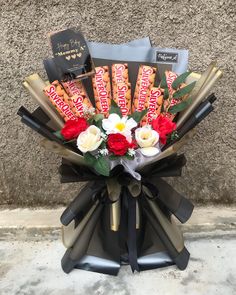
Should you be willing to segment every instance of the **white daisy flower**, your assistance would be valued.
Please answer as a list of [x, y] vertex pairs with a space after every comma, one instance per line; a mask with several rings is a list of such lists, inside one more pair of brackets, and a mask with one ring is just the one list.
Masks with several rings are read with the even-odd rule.
[[110, 114], [108, 118], [102, 120], [102, 126], [103, 128], [106, 132], [106, 134], [111, 134], [118, 133], [122, 134], [126, 137], [129, 142], [131, 142], [132, 139], [131, 134], [131, 130], [136, 127], [137, 127], [137, 123], [133, 118], [129, 118], [129, 120], [127, 116], [122, 117], [122, 118], [117, 114]]

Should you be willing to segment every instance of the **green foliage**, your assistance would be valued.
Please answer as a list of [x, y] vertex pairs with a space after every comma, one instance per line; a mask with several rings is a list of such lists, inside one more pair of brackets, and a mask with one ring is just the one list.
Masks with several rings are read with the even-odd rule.
[[164, 100], [168, 99], [169, 97], [169, 92], [168, 88], [165, 88], [164, 91], [164, 97], [163, 95]]
[[176, 90], [181, 84], [185, 82], [186, 78], [192, 73], [190, 72], [186, 72], [182, 74], [176, 78], [173, 82], [171, 86], [172, 86], [172, 88]]
[[114, 113], [120, 115], [118, 116], [122, 117], [122, 114], [120, 108], [112, 98], [111, 102], [111, 106], [109, 112], [110, 114]]
[[174, 114], [175, 114], [182, 111], [191, 103], [191, 99], [187, 99], [189, 100], [183, 101], [175, 105], [170, 107], [168, 111], [169, 113]]
[[106, 158], [102, 157], [98, 157], [98, 158], [92, 155], [92, 154], [88, 152], [84, 154], [84, 158], [86, 162], [96, 170], [96, 172], [104, 176], [109, 176], [110, 169], [108, 160]]
[[64, 141], [65, 140], [62, 134], [61, 135], [61, 130], [57, 130], [59, 131], [55, 131], [54, 134], [56, 136], [60, 139]]
[[148, 109], [144, 109], [146, 110], [142, 110], [141, 112], [136, 111], [133, 113], [132, 114], [130, 117], [131, 117], [138, 123], [140, 122], [147, 113], [148, 111]]
[[192, 82], [192, 83], [178, 90], [173, 94], [173, 98], [178, 99], [179, 99], [187, 94], [189, 94], [193, 89], [196, 83], [197, 82]]
[[160, 88], [168, 88], [167, 84], [166, 77], [165, 73], [164, 73], [161, 80], [160, 84]]

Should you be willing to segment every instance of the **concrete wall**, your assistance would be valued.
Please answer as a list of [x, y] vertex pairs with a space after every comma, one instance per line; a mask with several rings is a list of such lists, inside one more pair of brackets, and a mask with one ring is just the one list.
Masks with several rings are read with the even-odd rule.
[[236, 161], [235, 152], [235, 103], [235, 63], [236, 49], [235, 38], [236, 4], [235, 0], [223, 1], [216, 0], [182, 1], [139, 1], [98, 1], [94, 0], [86, 1], [58, 1], [44, 0], [40, 1], [12, 0], [11, 2], [0, 0], [1, 14], [0, 20], [1, 34], [0, 50], [1, 58], [1, 77], [0, 81], [1, 91], [1, 136], [0, 145], [1, 149], [0, 176], [0, 204], [29, 205], [52, 205], [65, 203], [73, 197], [79, 188], [79, 184], [67, 185], [60, 185], [57, 170], [60, 159], [54, 155], [46, 152], [38, 145], [40, 137], [21, 124], [16, 112], [19, 106], [23, 104], [32, 111], [36, 106], [21, 85], [24, 77], [32, 73], [37, 72], [46, 78], [42, 63], [43, 58], [47, 57], [51, 54], [47, 39], [47, 32], [76, 25], [80, 27], [87, 39], [97, 41], [120, 43], [139, 37], [150, 36], [153, 44], [168, 47], [187, 48], [190, 52], [190, 68], [199, 72], [203, 71], [211, 61], [217, 59], [220, 66], [224, 71], [224, 76], [215, 88], [218, 99], [215, 112], [198, 127], [198, 132], [193, 141], [184, 148], [188, 161], [182, 178], [172, 180], [178, 190], [186, 193], [186, 195], [197, 202], [207, 202], [228, 203], [235, 202], [235, 181], [236, 177], [235, 168]]

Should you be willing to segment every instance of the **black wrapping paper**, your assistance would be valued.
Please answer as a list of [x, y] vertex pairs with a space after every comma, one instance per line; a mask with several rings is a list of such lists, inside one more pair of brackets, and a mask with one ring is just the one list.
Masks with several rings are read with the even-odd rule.
[[[107, 178], [97, 176], [91, 171], [86, 171], [81, 167], [77, 167], [64, 160], [59, 170], [61, 175], [61, 182], [88, 181], [88, 189], [83, 189], [76, 199], [81, 199], [78, 203], [74, 201], [68, 206], [62, 216], [70, 215], [70, 221], [75, 219], [84, 210], [83, 215], [89, 210], [89, 206], [82, 205], [82, 200], [87, 194], [88, 199], [98, 200], [99, 204], [83, 230], [79, 235], [72, 247], [67, 250], [62, 260], [62, 268], [67, 274], [74, 268], [83, 269], [113, 275], [117, 275], [122, 264], [130, 264], [133, 271], [139, 271], [157, 268], [175, 264], [182, 270], [186, 268], [189, 260], [189, 253], [185, 247], [182, 234], [177, 227], [171, 217], [172, 213], [182, 222], [186, 222], [190, 217], [193, 210], [193, 205], [183, 196], [176, 191], [165, 181], [160, 177], [164, 177], [181, 175], [181, 171], [186, 162], [184, 155], [174, 155], [160, 161], [160, 163], [153, 165], [150, 175], [147, 170], [142, 174], [140, 195], [132, 195], [131, 185], [133, 178], [128, 174], [123, 171], [122, 167], [115, 167], [111, 174], [110, 178], [114, 178], [122, 188], [119, 199], [121, 205], [120, 222], [119, 231], [112, 231], [110, 225], [111, 212], [109, 209], [111, 204], [117, 201], [110, 201], [105, 184]], [[139, 225], [137, 229], [136, 222], [137, 218], [136, 214], [139, 214]], [[136, 202], [140, 211], [136, 211]]]

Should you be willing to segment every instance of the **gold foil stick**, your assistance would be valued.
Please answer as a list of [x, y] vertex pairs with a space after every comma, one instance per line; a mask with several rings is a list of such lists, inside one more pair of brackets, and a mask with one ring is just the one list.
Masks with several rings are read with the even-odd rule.
[[80, 155], [53, 141], [47, 140], [48, 139], [43, 139], [40, 143], [41, 146], [45, 148], [45, 149], [55, 153], [64, 158], [75, 164], [86, 166], [88, 166], [88, 165], [85, 161], [83, 156]]
[[200, 79], [197, 82], [194, 88], [191, 93], [189, 98], [192, 99], [192, 102], [184, 111], [180, 112], [177, 123], [177, 129], [184, 124], [184, 123], [196, 108], [201, 102], [204, 98], [204, 97], [205, 96], [201, 97], [199, 95], [203, 89], [207, 86], [208, 83], [210, 83], [209, 78], [213, 77], [212, 76], [212, 72], [213, 74], [215, 71], [216, 62], [212, 62], [208, 67], [206, 71], [202, 74]]
[[46, 96], [43, 92], [43, 90], [47, 85], [39, 76], [38, 74], [34, 74], [25, 78], [26, 82], [23, 82], [23, 86], [27, 89], [31, 96], [37, 103], [48, 116], [51, 120], [51, 127], [53, 127], [56, 129], [61, 129], [64, 125], [64, 123], [62, 119], [56, 112], [50, 104], [47, 97]]

